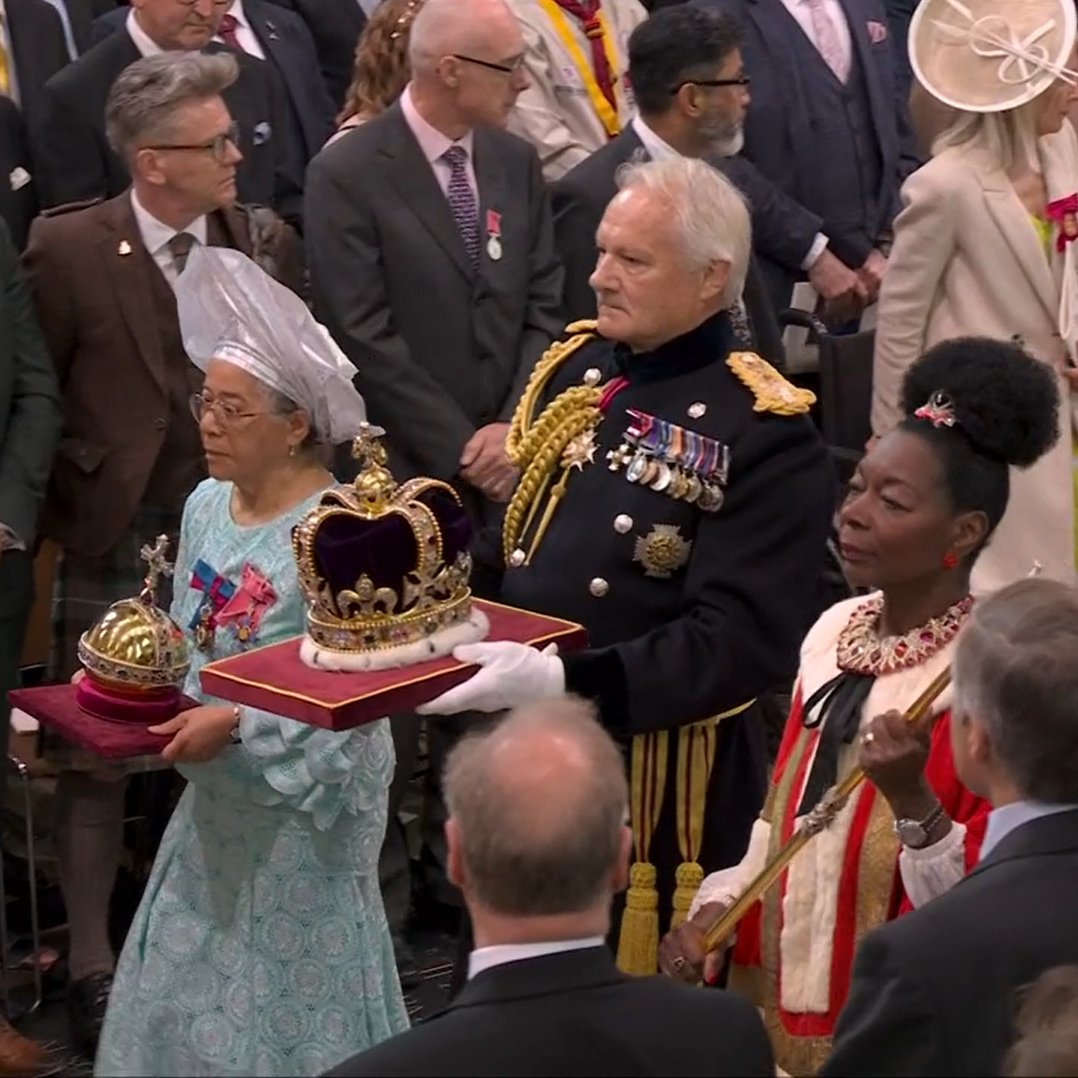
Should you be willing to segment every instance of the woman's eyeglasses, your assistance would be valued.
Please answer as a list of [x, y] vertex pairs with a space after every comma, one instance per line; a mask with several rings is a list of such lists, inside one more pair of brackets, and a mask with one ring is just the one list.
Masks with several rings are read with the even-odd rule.
[[206, 411], [212, 411], [215, 417], [223, 425], [234, 425], [243, 420], [269, 414], [265, 412], [242, 412], [234, 404], [216, 399], [208, 399], [201, 393], [194, 393], [189, 399], [190, 410], [196, 421], [201, 421]]

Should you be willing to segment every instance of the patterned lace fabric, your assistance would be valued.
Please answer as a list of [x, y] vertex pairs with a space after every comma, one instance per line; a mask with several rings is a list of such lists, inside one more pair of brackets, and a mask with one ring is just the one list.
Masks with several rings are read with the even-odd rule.
[[[163, 838], [146, 890], [120, 957], [95, 1068], [97, 1075], [315, 1075], [408, 1027], [378, 883], [377, 863], [386, 823], [388, 789], [395, 763], [387, 720], [337, 734], [247, 708], [241, 726], [242, 744], [225, 749], [213, 762], [181, 768], [189, 782]], [[255, 638], [243, 646], [236, 634], [217, 628], [210, 653], [195, 648], [186, 692], [199, 697], [198, 671], [207, 662], [250, 646], [275, 642], [303, 631], [303, 607], [288, 539], [292, 527], [316, 498], [269, 524], [245, 529], [232, 524], [228, 509], [230, 485], [207, 480], [188, 499], [177, 561], [173, 616], [183, 628], [194, 621], [205, 594], [188, 586], [197, 560], [207, 562], [219, 578], [239, 582], [245, 563], [254, 566], [272, 585], [278, 599], [264, 611]]]

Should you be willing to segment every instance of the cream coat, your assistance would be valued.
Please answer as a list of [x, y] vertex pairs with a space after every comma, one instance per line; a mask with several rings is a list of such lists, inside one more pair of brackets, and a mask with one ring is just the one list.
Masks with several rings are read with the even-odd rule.
[[[1060, 333], [1060, 311], [1064, 290], [1073, 296], [1078, 290], [1072, 254], [1066, 259], [1052, 248], [1051, 262], [1046, 256], [1035, 228], [1005, 174], [990, 164], [978, 150], [946, 149], [909, 178], [902, 189], [903, 209], [895, 222], [895, 241], [880, 300], [875, 354], [872, 426], [878, 436], [899, 422], [901, 381], [907, 368], [929, 347], [953, 336], [982, 335], [1020, 342], [1033, 355], [1061, 372], [1069, 344], [1072, 356], [1078, 333], [1071, 327]], [[1073, 482], [1069, 390], [1060, 372], [1063, 435], [1057, 445], [1025, 473], [1012, 469], [1010, 504], [1005, 518], [978, 562], [974, 577], [975, 591], [989, 590], [1027, 575], [1036, 561], [1047, 576], [1075, 583]], [[1068, 122], [1062, 131], [1040, 141], [1049, 202], [1078, 191], [1078, 138]]]

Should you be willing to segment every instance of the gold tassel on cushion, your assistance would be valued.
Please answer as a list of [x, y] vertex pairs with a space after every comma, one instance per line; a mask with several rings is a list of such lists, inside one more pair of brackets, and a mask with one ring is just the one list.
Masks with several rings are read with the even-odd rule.
[[675, 874], [676, 887], [672, 901], [671, 929], [685, 922], [693, 900], [705, 874], [698, 861], [702, 844], [708, 785], [716, 753], [718, 724], [723, 720], [743, 712], [753, 705], [754, 699], [716, 717], [679, 728], [675, 788], [679, 850], [682, 860]]
[[630, 813], [637, 859], [630, 869], [630, 882], [620, 929], [617, 957], [617, 967], [627, 974], [641, 976], [655, 974], [657, 970], [659, 935], [657, 880], [656, 868], [649, 862], [650, 843], [661, 811], [667, 769], [668, 735], [665, 731], [634, 736], [632, 748]]

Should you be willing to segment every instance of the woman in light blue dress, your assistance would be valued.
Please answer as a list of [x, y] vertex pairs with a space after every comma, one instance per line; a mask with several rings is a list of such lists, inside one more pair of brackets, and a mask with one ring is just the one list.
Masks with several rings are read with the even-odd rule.
[[175, 570], [173, 619], [188, 631], [192, 663], [184, 691], [203, 703], [157, 729], [174, 736], [162, 754], [175, 763], [189, 783], [168, 826], [117, 967], [94, 1070], [97, 1075], [316, 1075], [408, 1026], [378, 884], [377, 866], [395, 757], [387, 719], [347, 732], [335, 733], [207, 697], [199, 689], [199, 671], [206, 662], [304, 632], [304, 607], [290, 545], [290, 531], [333, 481], [308, 446], [315, 439], [338, 442], [354, 434], [365, 413], [352, 384], [353, 368], [311, 319], [302, 303], [234, 250], [198, 249], [192, 255], [176, 292], [187, 353], [207, 373], [203, 392], [193, 399], [211, 476], [194, 491], [185, 508]]

